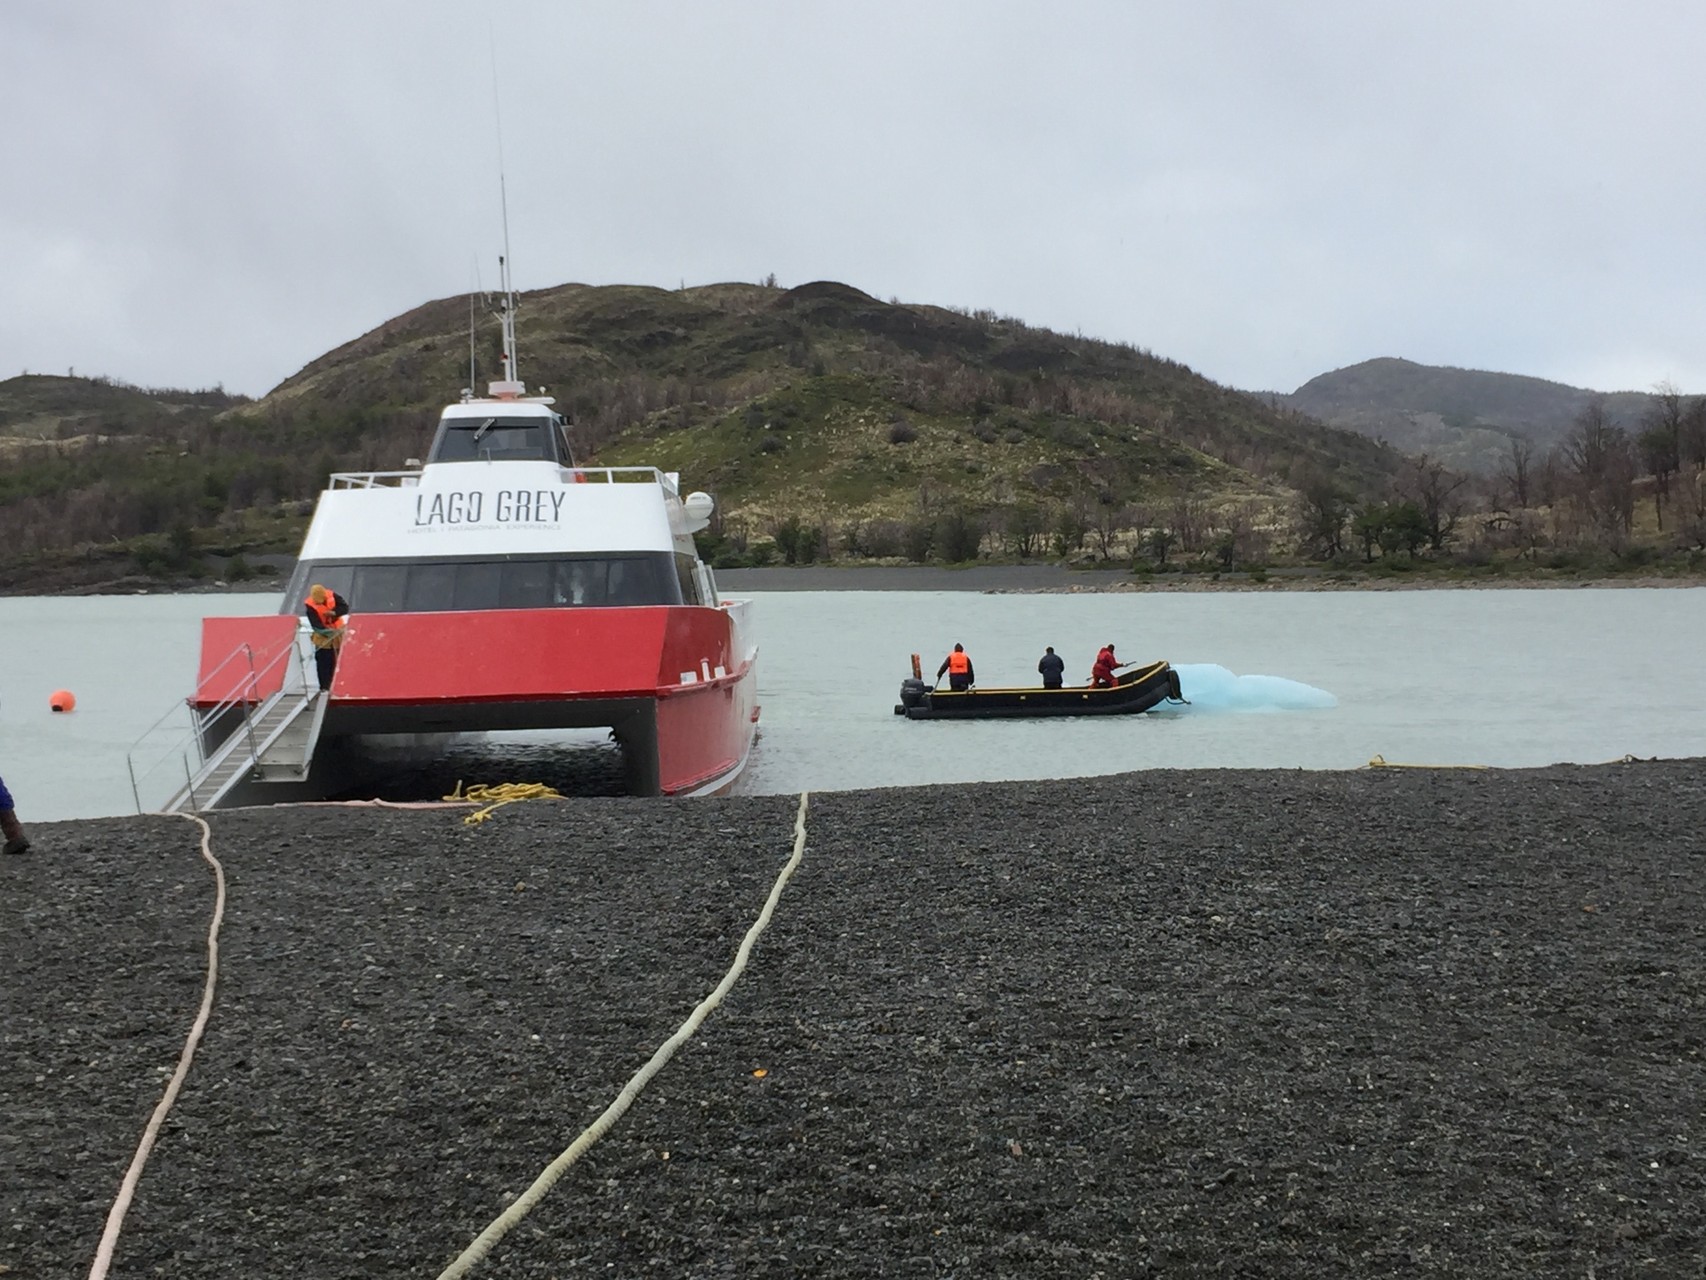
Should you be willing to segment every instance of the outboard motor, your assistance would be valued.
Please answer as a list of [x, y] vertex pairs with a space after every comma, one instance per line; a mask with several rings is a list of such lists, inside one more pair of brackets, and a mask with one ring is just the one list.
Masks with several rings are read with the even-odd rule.
[[921, 705], [930, 689], [929, 685], [920, 678], [913, 677], [903, 680], [900, 690], [901, 702], [894, 707], [894, 714], [905, 715], [908, 709]]

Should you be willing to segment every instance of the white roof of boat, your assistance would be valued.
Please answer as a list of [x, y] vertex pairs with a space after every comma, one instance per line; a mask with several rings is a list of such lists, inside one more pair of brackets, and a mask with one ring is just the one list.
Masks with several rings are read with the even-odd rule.
[[496, 399], [484, 398], [455, 403], [445, 406], [440, 419], [483, 418], [495, 416], [512, 417], [533, 417], [550, 418], [556, 416], [546, 400], [534, 399]]

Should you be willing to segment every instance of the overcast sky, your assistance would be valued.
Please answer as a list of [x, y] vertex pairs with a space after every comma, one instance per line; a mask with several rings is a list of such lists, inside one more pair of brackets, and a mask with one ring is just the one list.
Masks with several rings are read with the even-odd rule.
[[423, 302], [494, 284], [503, 240], [498, 178], [501, 135], [515, 285], [839, 280], [885, 299], [992, 310], [1055, 329], [1137, 344], [1239, 389], [1289, 391], [1318, 374], [1378, 356], [1534, 375], [1598, 389], [1706, 388], [1706, 6], [1695, 0], [1227, 0], [1090, 2], [459, 0], [0, 0], [0, 375], [74, 370], [149, 386], [212, 387], [260, 395], [324, 352]]

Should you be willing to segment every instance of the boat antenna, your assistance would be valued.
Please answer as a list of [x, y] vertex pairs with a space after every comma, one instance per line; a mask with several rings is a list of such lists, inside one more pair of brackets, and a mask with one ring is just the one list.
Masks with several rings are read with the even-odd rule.
[[476, 296], [479, 292], [477, 256], [474, 262], [475, 278], [469, 296], [469, 372], [468, 389], [464, 394], [464, 398], [471, 397], [477, 384], [476, 312]]
[[503, 229], [503, 254], [499, 260], [502, 297], [500, 316], [503, 342], [501, 380], [492, 387], [493, 394], [516, 396], [524, 393], [517, 362], [514, 324], [515, 308], [510, 266], [510, 251], [507, 212], [507, 198], [501, 117], [501, 103], [496, 66], [495, 32], [488, 11], [488, 33], [491, 50], [490, 59], [497, 140], [500, 188], [500, 205]]

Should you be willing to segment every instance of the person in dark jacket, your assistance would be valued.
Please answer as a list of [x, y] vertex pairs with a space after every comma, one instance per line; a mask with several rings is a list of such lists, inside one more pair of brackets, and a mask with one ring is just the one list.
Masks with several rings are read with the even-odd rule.
[[14, 800], [4, 783], [0, 778], [0, 834], [4, 839], [3, 850], [4, 854], [22, 854], [32, 846], [16, 815]]
[[936, 677], [939, 682], [944, 673], [948, 674], [950, 689], [954, 691], [967, 691], [975, 682], [975, 676], [970, 658], [965, 652], [962, 644], [956, 643], [953, 650], [939, 667]]
[[1037, 670], [1042, 676], [1044, 689], [1058, 689], [1063, 687], [1064, 662], [1062, 658], [1056, 654], [1052, 646], [1048, 646], [1044, 655], [1038, 663]]

